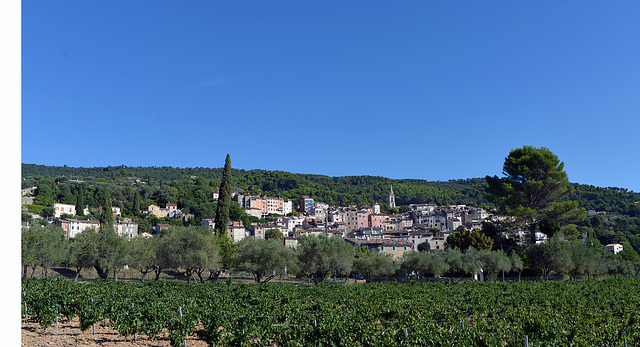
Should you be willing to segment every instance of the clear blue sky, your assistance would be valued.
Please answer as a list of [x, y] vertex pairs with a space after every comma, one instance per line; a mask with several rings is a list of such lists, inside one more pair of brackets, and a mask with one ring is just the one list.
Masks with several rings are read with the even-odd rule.
[[623, 187], [640, 193], [640, 1], [195, 1], [31, 1], [22, 1], [21, 66], [21, 163], [91, 167], [118, 166], [222, 167], [228, 152], [234, 168], [276, 170], [334, 176], [357, 175], [443, 180], [501, 175], [502, 165], [510, 150], [525, 145], [550, 148], [563, 162], [570, 181], [604, 187]]

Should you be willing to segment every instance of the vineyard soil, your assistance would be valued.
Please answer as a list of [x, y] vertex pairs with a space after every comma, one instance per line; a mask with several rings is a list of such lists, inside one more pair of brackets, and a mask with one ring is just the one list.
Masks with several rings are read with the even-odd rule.
[[[79, 320], [77, 317], [71, 321], [60, 321], [58, 325], [59, 329], [56, 329], [55, 325], [42, 332], [38, 324], [34, 323], [28, 324], [22, 323], [21, 334], [21, 345], [25, 347], [60, 346], [99, 346], [116, 347], [170, 346], [168, 335], [161, 336], [155, 340], [151, 340], [145, 336], [138, 335], [134, 343], [134, 336], [120, 336], [114, 329], [96, 324], [94, 336], [92, 329], [81, 331], [79, 327]], [[195, 336], [190, 336], [187, 340], [187, 345], [191, 347], [207, 347], [206, 342], [200, 340]]]

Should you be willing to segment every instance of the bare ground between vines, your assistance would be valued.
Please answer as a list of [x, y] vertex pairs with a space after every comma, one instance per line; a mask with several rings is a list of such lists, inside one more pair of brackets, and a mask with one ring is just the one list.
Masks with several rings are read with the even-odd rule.
[[[156, 340], [149, 339], [146, 335], [140, 334], [136, 336], [134, 342], [134, 336], [121, 336], [115, 329], [97, 324], [95, 326], [95, 336], [92, 328], [82, 332], [79, 327], [79, 320], [77, 317], [70, 321], [59, 321], [57, 330], [55, 324], [43, 331], [41, 327], [36, 323], [22, 324], [21, 331], [21, 345], [27, 347], [60, 346], [109, 346], [113, 347], [130, 346], [170, 346], [169, 336], [165, 333], [158, 336]], [[195, 336], [189, 336], [186, 341], [188, 347], [206, 347], [207, 343], [199, 339]]]

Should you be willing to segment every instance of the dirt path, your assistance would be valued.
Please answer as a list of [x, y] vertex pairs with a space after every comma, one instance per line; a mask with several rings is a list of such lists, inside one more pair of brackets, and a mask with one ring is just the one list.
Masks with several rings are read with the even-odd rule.
[[[42, 332], [39, 324], [35, 323], [26, 324], [22, 322], [21, 337], [22, 346], [31, 347], [56, 346], [107, 346], [111, 347], [144, 346], [170, 346], [168, 335], [164, 334], [154, 341], [149, 339], [144, 335], [138, 335], [134, 343], [134, 336], [129, 336], [125, 337], [118, 335], [117, 331], [109, 327], [104, 327], [99, 324], [95, 325], [95, 336], [91, 328], [83, 332], [79, 327], [79, 320], [77, 317], [71, 321], [60, 321], [58, 325], [60, 329], [56, 329], [55, 324]], [[193, 335], [187, 339], [187, 347], [207, 347], [206, 343]]]

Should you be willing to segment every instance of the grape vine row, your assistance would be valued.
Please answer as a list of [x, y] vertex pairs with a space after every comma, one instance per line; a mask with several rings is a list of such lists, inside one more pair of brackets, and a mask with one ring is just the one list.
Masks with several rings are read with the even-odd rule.
[[562, 282], [454, 283], [366, 284], [358, 285], [323, 284], [315, 286], [281, 284], [261, 285], [248, 284], [226, 285], [221, 283], [191, 284], [161, 281], [136, 284], [110, 281], [77, 283], [62, 279], [27, 279], [22, 282], [23, 320], [28, 315], [30, 323], [36, 322], [44, 329], [50, 328], [58, 317], [69, 320], [79, 316], [81, 329], [86, 330], [97, 324], [111, 326], [124, 336], [144, 334], [152, 339], [167, 331], [173, 346], [179, 346], [187, 335], [195, 334], [212, 346], [354, 346], [523, 346], [526, 334], [529, 346], [625, 346], [640, 345], [640, 279], [628, 278]]

